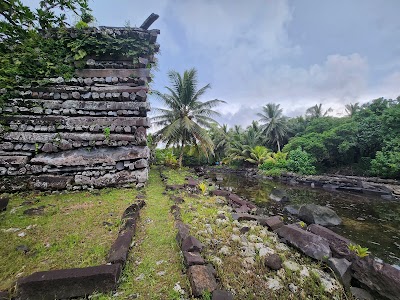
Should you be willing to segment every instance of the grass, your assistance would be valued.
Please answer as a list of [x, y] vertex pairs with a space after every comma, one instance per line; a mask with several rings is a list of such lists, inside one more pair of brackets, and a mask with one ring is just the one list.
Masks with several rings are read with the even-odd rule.
[[[121, 220], [121, 215], [133, 200], [137, 191], [125, 189], [106, 189], [101, 191], [44, 195], [32, 193], [16, 194], [11, 197], [7, 211], [0, 213], [0, 290], [12, 289], [14, 283], [18, 278], [26, 276], [38, 271], [43, 271], [64, 268], [72, 268], [92, 266], [104, 263], [110, 247], [117, 235]], [[30, 216], [23, 213], [27, 209], [40, 207], [44, 206], [44, 214]]]
[[120, 299], [131, 299], [136, 296], [140, 299], [180, 299], [180, 294], [173, 289], [177, 282], [184, 289], [188, 292], [188, 283], [187, 278], [184, 272], [180, 251], [175, 239], [176, 234], [176, 230], [174, 226], [174, 220], [170, 210], [172, 203], [168, 195], [163, 195], [165, 188], [157, 170], [152, 169], [149, 176], [149, 182], [145, 189], [146, 199], [146, 206], [141, 210], [135, 240], [135, 244], [131, 250], [129, 258], [123, 272], [117, 292], [110, 295], [96, 295], [91, 298], [94, 299], [102, 300], [109, 299], [115, 299], [115, 294]]

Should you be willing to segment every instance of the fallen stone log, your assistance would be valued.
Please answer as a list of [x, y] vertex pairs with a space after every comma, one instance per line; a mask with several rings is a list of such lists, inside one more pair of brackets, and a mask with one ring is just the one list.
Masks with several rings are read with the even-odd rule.
[[290, 225], [285, 225], [281, 227], [275, 231], [279, 237], [284, 238], [288, 244], [298, 249], [305, 254], [315, 259], [320, 260], [328, 260], [331, 256], [331, 252], [328, 241], [321, 237], [305, 230], [299, 228], [297, 225], [292, 224]]
[[70, 298], [77, 297], [83, 297], [91, 294], [94, 292], [101, 292], [106, 293], [115, 289], [121, 272], [121, 264], [113, 264], [109, 265], [105, 265], [83, 268], [57, 270], [42, 272], [38, 272], [17, 281], [17, 287], [19, 299], [24, 300], [49, 300]]

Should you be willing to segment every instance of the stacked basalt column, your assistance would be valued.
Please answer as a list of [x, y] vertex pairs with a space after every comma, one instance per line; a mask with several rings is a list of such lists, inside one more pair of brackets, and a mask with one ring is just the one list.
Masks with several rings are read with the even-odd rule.
[[[68, 80], [61, 77], [48, 79], [51, 83], [41, 87], [27, 86], [20, 89], [19, 96], [8, 100], [2, 110], [0, 130], [0, 192], [8, 192], [33, 189], [44, 190], [56, 190], [69, 189], [76, 190], [133, 184], [140, 187], [147, 181], [149, 150], [146, 145], [146, 131], [150, 124], [147, 114], [150, 108], [147, 101], [148, 83], [150, 79], [150, 66], [154, 61], [153, 54], [146, 57], [94, 57], [87, 59], [85, 69], [76, 70], [74, 77]], [[139, 28], [119, 28], [102, 27], [92, 29], [96, 35], [105, 33], [113, 36], [117, 39], [129, 36], [148, 40], [150, 45], [157, 48], [156, 41], [159, 30], [146, 30]]]

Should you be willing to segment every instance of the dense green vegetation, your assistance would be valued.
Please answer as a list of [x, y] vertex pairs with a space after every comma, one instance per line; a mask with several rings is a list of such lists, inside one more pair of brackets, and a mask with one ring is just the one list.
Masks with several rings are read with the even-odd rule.
[[[305, 116], [290, 118], [284, 116], [279, 104], [270, 103], [263, 107], [262, 112], [258, 115], [261, 120], [255, 121], [245, 129], [237, 125], [230, 129], [225, 125], [214, 124], [208, 127], [208, 133], [213, 143], [213, 155], [209, 156], [193, 151], [194, 144], [187, 143], [184, 148], [183, 161], [186, 165], [223, 163], [235, 166], [257, 166], [271, 176], [278, 176], [283, 172], [290, 171], [302, 174], [313, 174], [327, 172], [332, 172], [351, 175], [376, 176], [387, 178], [400, 178], [400, 97], [394, 100], [381, 98], [373, 100], [360, 106], [358, 103], [346, 105], [347, 117], [335, 117], [327, 116], [331, 109], [324, 109], [321, 104], [308, 108]], [[161, 159], [162, 152], [169, 151], [169, 160], [177, 150], [173, 148], [168, 150], [158, 150]]]
[[[76, 68], [80, 68], [84, 66], [88, 58], [106, 55], [116, 55], [136, 58], [153, 54], [156, 50], [156, 46], [143, 37], [127, 35], [116, 38], [111, 34], [103, 32], [97, 32], [88, 26], [94, 19], [90, 14], [87, 0], [46, 0], [40, 1], [39, 9], [33, 10], [22, 4], [20, 0], [1, 1], [0, 8], [0, 57], [0, 105], [20, 87], [27, 85], [43, 85], [47, 83], [46, 78], [61, 76], [65, 79], [70, 79], [73, 75]], [[66, 12], [73, 12], [77, 17], [77, 21], [72, 27], [66, 23]]]

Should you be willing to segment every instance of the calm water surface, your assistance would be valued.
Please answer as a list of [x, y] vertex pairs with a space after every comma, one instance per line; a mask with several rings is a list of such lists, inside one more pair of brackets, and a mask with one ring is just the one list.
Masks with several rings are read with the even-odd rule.
[[[299, 204], [314, 203], [320, 205], [325, 205], [331, 207], [343, 219], [343, 225], [330, 228], [334, 231], [350, 239], [354, 242], [364, 247], [368, 247], [371, 252], [376, 256], [391, 264], [400, 265], [400, 201], [390, 201], [377, 198], [342, 192], [330, 192], [319, 188], [315, 188], [300, 186], [292, 186], [269, 180], [260, 180], [244, 177], [243, 174], [231, 173], [218, 174], [225, 179], [221, 182], [216, 182], [223, 187], [231, 187], [235, 193], [256, 203], [267, 214], [281, 214], [284, 206], [290, 204]], [[286, 203], [279, 203], [273, 200], [270, 200], [268, 196], [271, 191], [274, 187], [286, 190], [289, 197], [290, 201]], [[288, 221], [292, 221], [290, 216], [286, 216]], [[210, 175], [215, 178], [216, 172]]]

